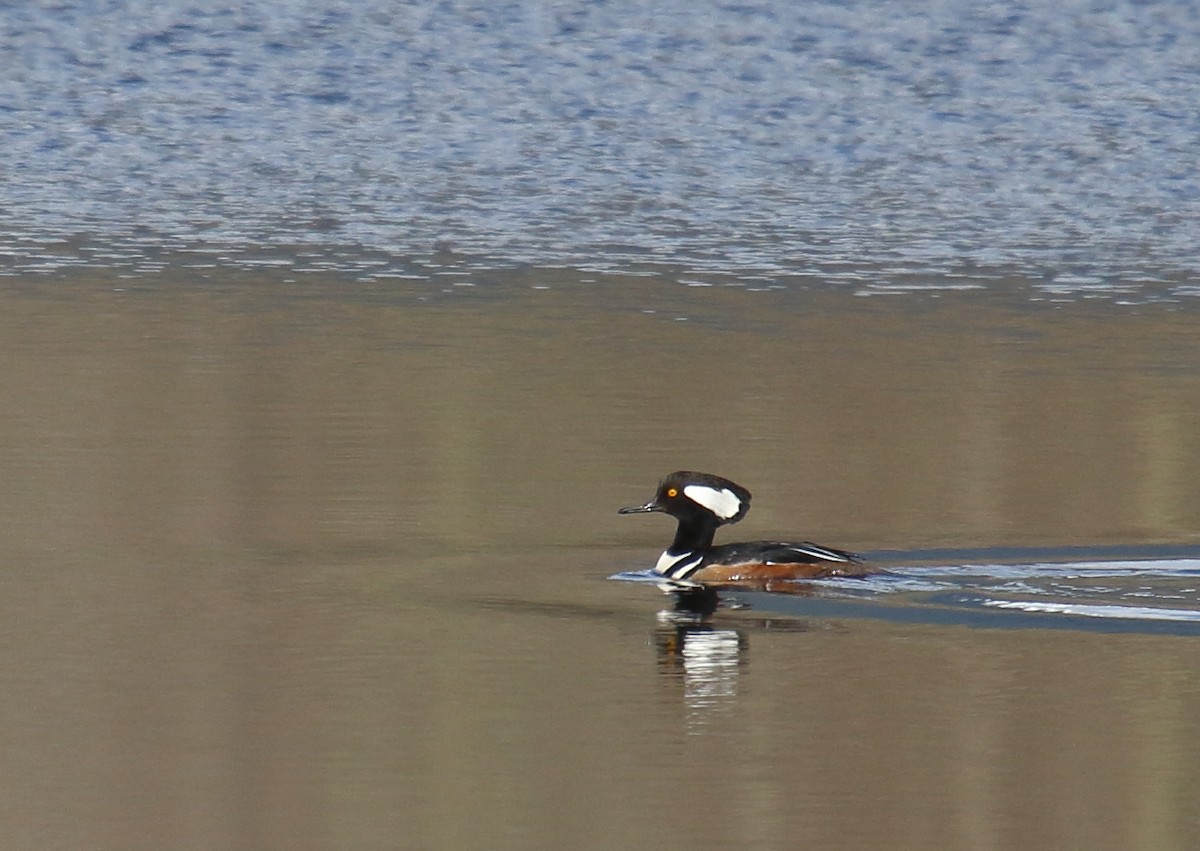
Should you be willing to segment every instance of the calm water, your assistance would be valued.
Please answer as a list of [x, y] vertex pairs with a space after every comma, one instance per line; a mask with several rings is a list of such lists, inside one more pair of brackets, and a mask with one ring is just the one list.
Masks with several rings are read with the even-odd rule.
[[[52, 849], [629, 848], [1193, 848], [1200, 844], [1200, 397], [1196, 17], [1187, 4], [729, 4], [197, 4], [103, 3], [0, 4], [0, 725], [0, 819], [9, 846]], [[687, 466], [742, 481], [756, 497], [739, 537], [797, 536], [864, 552], [891, 572], [865, 582], [819, 582], [792, 595], [738, 594], [709, 619], [683, 617], [649, 583], [617, 581], [649, 566], [672, 534], [664, 517], [618, 518], [615, 508], [647, 498], [661, 474]]]
[[[13, 845], [48, 848], [612, 848], [656, 842], [698, 847], [1192, 847], [1200, 837], [1197, 666], [1200, 343], [1189, 311], [995, 302], [977, 292], [934, 298], [685, 287], [668, 281], [544, 272], [423, 302], [415, 292], [315, 276], [293, 284], [267, 270], [215, 273], [203, 286], [167, 271], [134, 285], [116, 272], [15, 280], [0, 289], [0, 516], [4, 516], [0, 594], [0, 720], [7, 762], [0, 806]], [[737, 530], [749, 537], [795, 534], [872, 553], [895, 573], [870, 585], [829, 584], [808, 597], [756, 595], [700, 624], [676, 617], [654, 587], [608, 578], [649, 564], [671, 533], [664, 517], [618, 518], [615, 507], [646, 497], [660, 474], [682, 465], [722, 471], [754, 489], [756, 507]]]

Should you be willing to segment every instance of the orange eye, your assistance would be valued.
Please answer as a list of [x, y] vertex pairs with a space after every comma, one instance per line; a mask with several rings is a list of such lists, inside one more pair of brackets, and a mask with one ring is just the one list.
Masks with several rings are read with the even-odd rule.
[[672, 487], [667, 490], [666, 494], [668, 498], [675, 498], [678, 494], [677, 489]]

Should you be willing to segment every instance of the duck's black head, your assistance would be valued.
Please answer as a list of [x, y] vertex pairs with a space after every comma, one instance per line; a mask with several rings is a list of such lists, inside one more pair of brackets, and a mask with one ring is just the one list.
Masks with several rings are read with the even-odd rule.
[[666, 476], [660, 483], [653, 499], [643, 505], [621, 508], [618, 513], [625, 514], [652, 512], [664, 512], [685, 523], [714, 527], [739, 522], [749, 510], [751, 495], [747, 489], [727, 479], [710, 474], [690, 471], [677, 471]]

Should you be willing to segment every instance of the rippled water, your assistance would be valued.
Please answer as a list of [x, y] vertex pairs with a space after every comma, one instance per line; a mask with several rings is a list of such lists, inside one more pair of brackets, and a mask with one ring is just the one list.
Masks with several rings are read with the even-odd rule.
[[450, 249], [498, 264], [562, 264], [628, 271], [641, 265], [839, 281], [882, 288], [1027, 287], [1037, 296], [1189, 300], [1199, 293], [1194, 256], [1200, 237], [1200, 184], [1194, 164], [1200, 126], [1194, 104], [1200, 24], [1189, 4], [940, 2], [917, 7], [883, 3], [386, 3], [358, 0], [324, 8], [296, 2], [195, 4], [135, 2], [5, 4], [0, 11], [0, 136], [5, 152], [0, 219], [0, 257], [8, 271], [49, 271], [74, 261], [151, 270], [163, 249], [200, 249], [210, 262], [251, 263], [267, 248], [273, 260], [302, 269], [311, 261], [361, 274], [405, 274], [404, 263]]
[[[919, 567], [890, 565], [885, 572], [861, 578], [832, 578], [795, 582], [793, 592], [721, 591], [719, 612], [748, 608], [761, 615], [838, 618], [871, 617], [910, 623], [951, 624], [987, 628], [1065, 629], [1200, 635], [1200, 558], [1142, 559], [1136, 560], [981, 564], [977, 563]], [[613, 579], [651, 584], [658, 582], [651, 570], [617, 573]], [[704, 622], [708, 616], [697, 616], [697, 622]]]

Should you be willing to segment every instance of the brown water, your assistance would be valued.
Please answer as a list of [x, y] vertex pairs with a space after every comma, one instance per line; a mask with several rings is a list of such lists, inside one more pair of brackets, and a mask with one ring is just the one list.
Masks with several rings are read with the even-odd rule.
[[667, 279], [511, 271], [475, 287], [308, 277], [296, 283], [266, 270], [124, 279], [105, 273], [8, 281], [0, 291], [0, 725], [4, 738], [0, 820], [12, 848], [777, 848], [1193, 848], [1200, 842], [1200, 645], [1190, 636], [952, 625], [862, 617], [791, 617], [741, 609], [696, 626], [659, 615], [669, 604], [653, 587], [606, 579], [651, 563], [672, 532], [664, 517], [617, 518], [615, 507], [646, 499], [659, 476], [680, 466], [714, 471], [750, 486], [756, 501], [741, 536], [795, 535], [851, 549], [1200, 545], [1200, 338], [1195, 311], [961, 294], [860, 298], [846, 292], [692, 287]]

